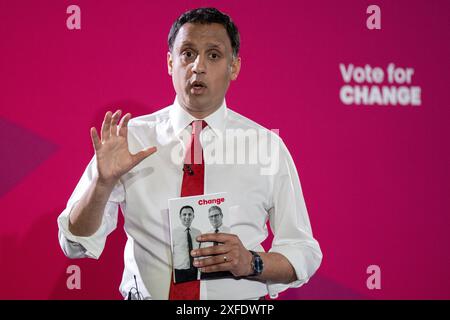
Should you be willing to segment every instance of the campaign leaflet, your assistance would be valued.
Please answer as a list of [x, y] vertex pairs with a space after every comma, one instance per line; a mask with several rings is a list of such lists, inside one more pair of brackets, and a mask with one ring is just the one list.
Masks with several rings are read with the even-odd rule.
[[[231, 233], [227, 196], [226, 192], [207, 194], [196, 196], [184, 197], [169, 199], [169, 213], [170, 229], [171, 247], [173, 267], [173, 279], [175, 283], [197, 280], [215, 279], [233, 276], [230, 272], [223, 272], [203, 273], [193, 265], [194, 259], [190, 254], [191, 249], [201, 248], [218, 245], [223, 245], [219, 242], [198, 242], [196, 238], [201, 234], [208, 233]], [[206, 257], [194, 258], [201, 259]]]

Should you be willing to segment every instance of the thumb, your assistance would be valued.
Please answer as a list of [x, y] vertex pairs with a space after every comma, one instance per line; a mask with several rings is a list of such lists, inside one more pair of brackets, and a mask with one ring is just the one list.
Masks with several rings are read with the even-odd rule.
[[136, 153], [138, 154], [133, 155], [133, 159], [134, 165], [136, 165], [138, 164], [146, 158], [157, 151], [157, 148], [155, 147], [151, 147]]

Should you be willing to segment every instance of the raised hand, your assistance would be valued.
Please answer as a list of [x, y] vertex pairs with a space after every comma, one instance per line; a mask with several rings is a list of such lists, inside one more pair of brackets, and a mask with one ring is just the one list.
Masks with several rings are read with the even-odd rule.
[[95, 150], [99, 177], [99, 182], [109, 185], [115, 184], [122, 175], [126, 173], [143, 160], [150, 155], [156, 152], [156, 147], [151, 147], [134, 154], [129, 153], [127, 135], [128, 130], [127, 126], [132, 114], [127, 113], [118, 124], [122, 111], [118, 109], [113, 115], [109, 110], [106, 114], [102, 124], [101, 135], [100, 139], [95, 127], [90, 130], [92, 142]]

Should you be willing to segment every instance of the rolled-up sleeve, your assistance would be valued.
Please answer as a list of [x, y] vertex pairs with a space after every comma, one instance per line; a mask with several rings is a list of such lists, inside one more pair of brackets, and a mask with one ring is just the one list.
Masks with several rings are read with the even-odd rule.
[[284, 143], [280, 140], [279, 171], [274, 175], [273, 186], [273, 205], [269, 212], [270, 225], [274, 235], [272, 246], [269, 252], [276, 252], [281, 254], [286, 257], [293, 267], [297, 276], [297, 280], [288, 284], [280, 284], [268, 283], [268, 290], [271, 297], [277, 297], [278, 293], [290, 288], [297, 287], [307, 283], [320, 266], [322, 259], [322, 254], [319, 244], [313, 237], [311, 226], [303, 195], [299, 177], [293, 160]]
[[86, 257], [98, 259], [103, 251], [107, 237], [117, 226], [118, 207], [124, 203], [124, 192], [123, 185], [119, 182], [114, 188], [107, 202], [102, 220], [101, 226], [92, 236], [86, 237], [75, 236], [69, 230], [69, 215], [91, 184], [94, 178], [97, 174], [97, 165], [94, 157], [87, 167], [70, 198], [66, 207], [57, 219], [58, 229], [58, 236], [60, 245], [65, 255], [70, 258], [82, 258]]

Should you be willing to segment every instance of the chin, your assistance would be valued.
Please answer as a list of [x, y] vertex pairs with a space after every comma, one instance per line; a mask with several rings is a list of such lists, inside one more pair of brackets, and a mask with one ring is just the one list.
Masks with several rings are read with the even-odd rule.
[[188, 107], [194, 109], [199, 110], [203, 110], [206, 106], [206, 108], [212, 104], [212, 101], [206, 97], [204, 96], [189, 96], [188, 103], [187, 102]]

